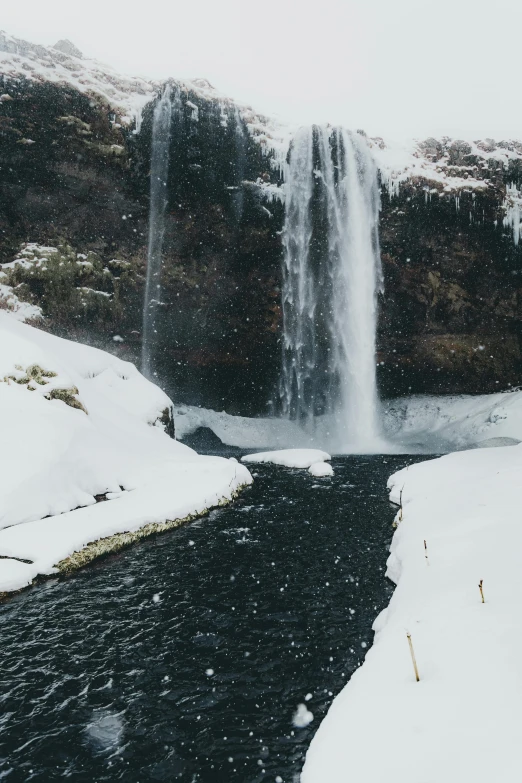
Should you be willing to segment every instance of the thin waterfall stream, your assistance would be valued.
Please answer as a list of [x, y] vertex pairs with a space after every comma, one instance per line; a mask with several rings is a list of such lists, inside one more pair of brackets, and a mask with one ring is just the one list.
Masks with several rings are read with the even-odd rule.
[[161, 275], [163, 244], [165, 228], [165, 215], [168, 199], [169, 152], [173, 109], [180, 100], [177, 91], [173, 98], [171, 85], [167, 84], [160, 99], [157, 103], [153, 115], [151, 154], [149, 234], [148, 243], [146, 282], [143, 312], [142, 353], [141, 371], [149, 379], [153, 371], [153, 352], [158, 306], [161, 302]]
[[319, 417], [328, 416], [334, 423], [335, 435], [330, 437], [329, 447], [338, 451], [371, 450], [379, 444], [379, 406], [376, 380], [375, 337], [377, 317], [377, 296], [382, 284], [378, 232], [378, 219], [380, 203], [377, 169], [369, 145], [361, 134], [326, 126], [312, 126], [300, 129], [293, 140], [285, 175], [286, 212], [283, 236], [284, 250], [283, 281], [283, 348], [280, 398], [283, 415], [296, 420], [306, 429], [312, 431]]

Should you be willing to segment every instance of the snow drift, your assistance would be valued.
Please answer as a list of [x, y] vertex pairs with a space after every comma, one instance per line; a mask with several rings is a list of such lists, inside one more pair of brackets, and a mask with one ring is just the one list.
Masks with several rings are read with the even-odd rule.
[[60, 561], [94, 541], [111, 535], [138, 530], [146, 525], [188, 518], [232, 497], [238, 487], [252, 482], [247, 468], [237, 463], [217, 457], [203, 457], [167, 436], [163, 423], [173, 406], [167, 395], [143, 377], [134, 366], [100, 350], [55, 337], [18, 321], [0, 311], [0, 400], [2, 440], [0, 455], [0, 592], [18, 589], [30, 583], [39, 574], [49, 574]]
[[[391, 500], [402, 505], [388, 563], [388, 576], [398, 585], [389, 605], [374, 622], [375, 641], [362, 666], [333, 703], [309, 748], [301, 783], [344, 783], [349, 780], [371, 783], [445, 783], [509, 781], [519, 778], [520, 761], [519, 740], [522, 730], [520, 706], [520, 654], [522, 635], [519, 618], [519, 583], [522, 530], [519, 513], [522, 503], [522, 446], [455, 453], [403, 469], [390, 478]], [[415, 680], [406, 634], [411, 634], [420, 674], [420, 683]], [[480, 602], [479, 580], [483, 580], [485, 603]]]
[[315, 449], [287, 449], [274, 451], [255, 453], [243, 456], [241, 461], [249, 463], [271, 463], [276, 465], [294, 468], [307, 469], [313, 465], [318, 464], [331, 459], [331, 456], [326, 452]]
[[[487, 446], [513, 444], [522, 441], [522, 391], [515, 390], [496, 394], [451, 396], [416, 396], [383, 401], [381, 405], [383, 435], [382, 442], [374, 447], [380, 453], [436, 453]], [[232, 416], [226, 413], [188, 406], [178, 406], [176, 410], [177, 433], [182, 440], [203, 427], [209, 429], [225, 444], [241, 448], [278, 449], [328, 446], [336, 424], [329, 415], [317, 418], [311, 431], [302, 428], [295, 422], [273, 418], [252, 418]]]

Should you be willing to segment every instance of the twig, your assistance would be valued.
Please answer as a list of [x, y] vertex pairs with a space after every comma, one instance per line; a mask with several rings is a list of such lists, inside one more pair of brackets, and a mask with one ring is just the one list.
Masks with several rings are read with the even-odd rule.
[[427, 550], [427, 543], [425, 539], [424, 542], [424, 546], [425, 554], [426, 564], [429, 565], [429, 562]]
[[400, 500], [399, 507], [400, 505], [399, 514], [399, 522], [402, 521], [403, 517], [402, 495], [403, 494], [404, 486], [405, 486], [404, 484], [400, 492]]
[[420, 678], [417, 665], [413, 647], [411, 636], [408, 631], [407, 636], [409, 645], [415, 676], [417, 682], [419, 682]]
[[481, 599], [482, 603], [485, 603], [485, 600], [483, 590], [483, 580], [481, 579], [478, 586], [479, 586], [480, 593], [481, 595]]

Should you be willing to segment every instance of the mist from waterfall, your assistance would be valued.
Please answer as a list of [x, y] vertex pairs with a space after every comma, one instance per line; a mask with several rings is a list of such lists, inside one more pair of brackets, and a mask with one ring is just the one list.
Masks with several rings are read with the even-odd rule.
[[169, 149], [170, 145], [173, 103], [179, 103], [179, 95], [176, 91], [173, 100], [171, 84], [167, 84], [160, 99], [156, 104], [153, 115], [150, 174], [150, 202], [147, 265], [145, 293], [143, 310], [142, 351], [141, 371], [149, 379], [153, 373], [153, 352], [157, 328], [158, 307], [161, 303], [161, 281], [162, 255], [165, 226], [165, 214], [168, 198]]
[[283, 309], [283, 349], [280, 397], [283, 415], [298, 422], [312, 434], [320, 421], [329, 421], [329, 447], [337, 451], [371, 451], [379, 442], [379, 406], [376, 381], [375, 337], [377, 318], [377, 293], [382, 284], [378, 235], [379, 193], [377, 169], [365, 137], [340, 128], [315, 126], [301, 129], [294, 138], [286, 167], [285, 186], [286, 212], [283, 236], [284, 252], [282, 301]]

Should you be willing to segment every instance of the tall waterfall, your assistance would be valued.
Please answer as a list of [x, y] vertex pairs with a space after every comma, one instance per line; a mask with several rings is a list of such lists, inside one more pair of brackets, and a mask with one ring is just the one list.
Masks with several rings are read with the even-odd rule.
[[375, 337], [377, 314], [376, 296], [382, 282], [378, 236], [379, 191], [376, 166], [364, 136], [338, 128], [313, 126], [301, 129], [294, 139], [286, 169], [286, 215], [283, 235], [284, 251], [283, 289], [282, 294], [284, 327], [282, 370], [280, 392], [283, 414], [300, 422], [306, 429], [313, 430], [318, 416], [326, 415], [330, 423], [331, 447], [340, 450], [370, 450], [379, 437], [379, 410], [376, 380]]
[[[143, 312], [142, 347], [142, 373], [150, 379], [152, 371], [153, 351], [157, 329], [158, 306], [161, 301], [161, 276], [163, 243], [165, 227], [165, 214], [168, 198], [168, 186], [169, 154], [173, 104], [171, 84], [167, 84], [160, 99], [156, 104], [153, 115], [150, 178], [150, 202], [148, 248], [146, 282]], [[176, 93], [174, 101], [179, 101], [179, 95]]]

